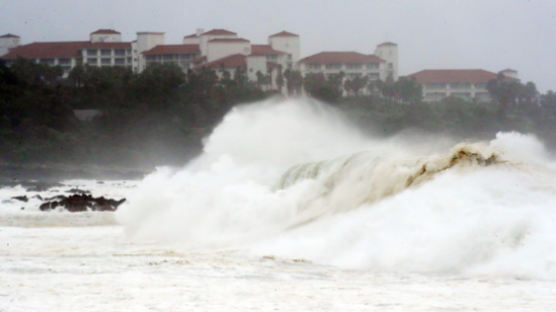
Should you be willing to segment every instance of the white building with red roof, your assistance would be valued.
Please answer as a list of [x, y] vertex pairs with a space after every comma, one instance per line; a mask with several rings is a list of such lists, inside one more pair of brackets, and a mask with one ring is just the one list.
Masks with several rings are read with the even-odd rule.
[[[407, 76], [415, 79], [422, 86], [424, 102], [436, 102], [441, 100], [446, 97], [453, 96], [471, 100], [474, 99], [479, 102], [490, 102], [490, 96], [487, 87], [488, 81], [497, 79], [499, 74], [481, 69], [426, 69]], [[499, 73], [508, 79], [517, 79], [517, 71], [513, 70], [504, 70]]]
[[239, 37], [235, 32], [224, 29], [214, 29], [207, 31], [199, 29], [193, 34], [184, 36], [181, 44], [166, 44], [163, 32], [142, 31], [136, 33], [136, 40], [129, 42], [122, 41], [121, 33], [113, 29], [99, 29], [90, 33], [88, 41], [41, 42], [19, 45], [19, 37], [8, 33], [0, 38], [0, 44], [6, 52], [2, 57], [6, 61], [11, 62], [20, 57], [30, 59], [38, 63], [62, 67], [67, 73], [78, 64], [93, 66], [123, 66], [131, 68], [136, 72], [141, 72], [150, 65], [171, 63], [179, 66], [184, 72], [191, 69], [204, 67], [219, 70], [225, 67], [227, 71], [234, 71], [236, 67], [243, 68], [250, 80], [260, 80], [261, 75], [275, 79], [284, 69], [296, 69], [300, 53], [299, 35], [289, 32], [283, 31], [270, 35], [266, 44], [252, 44], [249, 40]]
[[121, 37], [121, 33], [115, 30], [111, 29], [99, 29], [89, 34], [91, 35], [90, 36], [90, 41], [93, 42], [120, 42], [122, 41]]
[[268, 44], [273, 50], [282, 51], [286, 53], [286, 64], [287, 68], [292, 69], [297, 69], [297, 65], [299, 61], [300, 57], [300, 42], [299, 35], [286, 31], [282, 31], [269, 36], [268, 40]]
[[192, 67], [199, 61], [200, 53], [199, 44], [171, 44], [169, 45], [158, 45], [142, 53], [146, 62], [146, 66], [156, 63], [171, 63], [177, 65], [185, 72]]
[[89, 41], [73, 41], [51, 42], [35, 42], [23, 45], [19, 45], [19, 40], [17, 40], [18, 45], [10, 49], [9, 52], [0, 57], [9, 63], [14, 61], [18, 58], [30, 59], [37, 63], [55, 66], [61, 66], [66, 75], [74, 67], [79, 64], [85, 64], [96, 67], [105, 66], [120, 66], [132, 68], [133, 59], [132, 42], [122, 42], [120, 33], [114, 30], [106, 29], [101, 29], [91, 33]]
[[299, 61], [299, 67], [303, 76], [310, 73], [321, 73], [325, 75], [338, 74], [343, 73], [346, 79], [352, 79], [356, 77], [366, 77], [370, 80], [386, 80], [388, 79], [397, 80], [398, 76], [398, 72], [397, 45], [393, 43], [384, 43], [377, 46], [375, 50], [375, 54], [365, 54], [353, 51], [324, 51], [304, 58]]

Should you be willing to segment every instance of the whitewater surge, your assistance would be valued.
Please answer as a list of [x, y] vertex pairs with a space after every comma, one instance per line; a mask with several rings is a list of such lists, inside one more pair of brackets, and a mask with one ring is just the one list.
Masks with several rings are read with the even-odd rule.
[[458, 143], [447, 140], [408, 141], [402, 138], [382, 139], [365, 136], [355, 129], [336, 110], [308, 100], [271, 101], [238, 107], [232, 110], [206, 140], [202, 155], [182, 169], [160, 168], [141, 182], [116, 214], [131, 238], [154, 240], [186, 250], [227, 249], [242, 250], [259, 255], [269, 255], [372, 270], [499, 275], [554, 279], [556, 274], [556, 167], [546, 154], [541, 143], [532, 136], [515, 133], [501, 133], [491, 142]]

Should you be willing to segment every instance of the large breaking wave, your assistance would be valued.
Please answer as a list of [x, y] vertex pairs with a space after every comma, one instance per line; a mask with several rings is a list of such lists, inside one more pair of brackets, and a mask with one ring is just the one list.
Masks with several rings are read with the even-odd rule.
[[532, 136], [515, 133], [501, 133], [491, 142], [457, 143], [446, 139], [419, 137], [382, 139], [365, 136], [352, 127], [334, 110], [309, 100], [266, 101], [265, 102], [234, 108], [206, 140], [202, 155], [182, 169], [161, 168], [145, 178], [118, 213], [118, 218], [125, 226], [127, 233], [137, 238], [154, 239], [188, 249], [203, 248], [240, 248], [259, 254], [308, 259], [316, 262], [374, 270], [495, 274], [556, 279], [556, 169], [543, 150], [542, 144]]

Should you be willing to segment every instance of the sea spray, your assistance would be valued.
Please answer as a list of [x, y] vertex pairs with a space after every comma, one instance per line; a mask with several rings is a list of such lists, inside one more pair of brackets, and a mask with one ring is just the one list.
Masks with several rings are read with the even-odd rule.
[[155, 239], [185, 249], [233, 248], [247, 250], [256, 254], [308, 259], [320, 263], [377, 270], [495, 274], [556, 278], [556, 236], [552, 225], [556, 223], [556, 176], [553, 164], [544, 153], [542, 146], [534, 137], [515, 133], [501, 133], [492, 142], [455, 144], [453, 148], [411, 144], [403, 144], [403, 140], [390, 140], [365, 137], [346, 123], [335, 110], [304, 100], [288, 100], [280, 102], [264, 102], [234, 109], [206, 140], [203, 155], [181, 169], [161, 168], [147, 177], [129, 197], [129, 202], [118, 211], [118, 218], [131, 236], [137, 239]]

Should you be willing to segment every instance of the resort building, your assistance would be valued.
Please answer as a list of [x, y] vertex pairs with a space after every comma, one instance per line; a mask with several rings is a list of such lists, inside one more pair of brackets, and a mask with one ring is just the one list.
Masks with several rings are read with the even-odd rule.
[[[498, 74], [480, 69], [451, 69], [433, 70], [430, 69], [417, 72], [408, 76], [413, 78], [422, 85], [423, 91], [423, 98], [425, 102], [436, 102], [441, 100], [446, 97], [453, 96], [471, 100], [475, 100], [479, 102], [490, 102], [490, 96], [487, 88], [487, 84], [490, 80], [497, 79]], [[517, 71], [509, 69], [500, 72], [505, 78], [518, 80]]]
[[55, 66], [60, 65], [66, 75], [72, 68], [79, 64], [86, 64], [90, 66], [122, 66], [131, 68], [133, 63], [132, 42], [122, 42], [120, 33], [110, 29], [100, 29], [91, 33], [88, 41], [43, 42], [35, 42], [23, 45], [19, 45], [19, 37], [17, 37], [17, 45], [10, 47], [9, 51], [0, 57], [9, 63], [13, 62], [18, 58], [30, 59], [37, 63]]
[[144, 56], [146, 67], [154, 63], [172, 63], [177, 65], [185, 72], [193, 66], [199, 61], [200, 53], [199, 45], [195, 44], [176, 44], [172, 45], [158, 45], [151, 49], [143, 52], [143, 58]]
[[304, 58], [299, 61], [299, 68], [303, 76], [309, 73], [321, 73], [325, 75], [344, 73], [346, 79], [351, 79], [357, 77], [366, 77], [370, 80], [398, 80], [398, 54], [397, 45], [393, 43], [387, 42], [377, 46], [375, 50], [375, 54], [366, 54], [350, 51], [321, 52]]
[[[124, 66], [130, 68], [135, 72], [141, 72], [149, 65], [157, 63], [163, 64], [170, 63], [178, 65], [184, 72], [192, 69], [236, 66], [244, 67], [250, 80], [260, 80], [260, 74], [267, 75], [279, 69], [295, 68], [300, 55], [299, 35], [284, 31], [269, 36], [267, 44], [253, 44], [248, 40], [240, 37], [234, 32], [224, 29], [214, 29], [205, 32], [201, 29], [197, 30], [195, 34], [184, 36], [182, 44], [165, 44], [164, 32], [137, 32], [136, 40], [129, 42], [122, 41], [121, 33], [112, 29], [100, 29], [91, 33], [88, 41], [44, 42], [37, 42], [21, 45], [19, 36], [7, 34], [0, 37], [0, 57], [9, 63], [20, 57], [33, 60], [38, 63], [55, 66], [60, 65], [66, 74], [74, 67], [80, 64], [92, 66]], [[227, 68], [233, 72], [235, 68]]]

